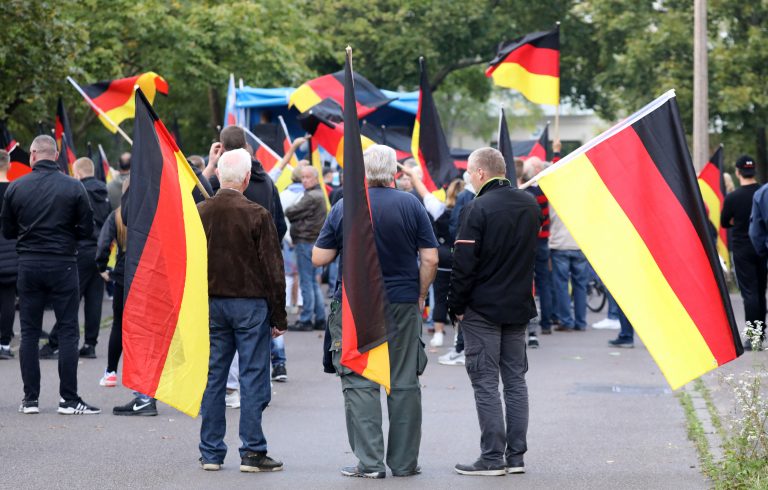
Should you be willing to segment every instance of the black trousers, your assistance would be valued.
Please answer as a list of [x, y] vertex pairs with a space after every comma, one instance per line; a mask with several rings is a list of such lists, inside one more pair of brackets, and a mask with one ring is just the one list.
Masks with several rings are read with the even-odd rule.
[[21, 342], [19, 352], [19, 357], [25, 396], [25, 400], [38, 400], [40, 389], [39, 343], [42, 326], [43, 315], [46, 304], [52, 304], [58, 326], [60, 395], [65, 401], [78, 400], [77, 388], [78, 346], [79, 340], [78, 309], [79, 299], [77, 266], [75, 261], [53, 260], [19, 260], [17, 287], [20, 303]]
[[14, 282], [0, 283], [0, 345], [9, 345], [14, 334], [13, 329], [15, 315], [16, 283]]
[[[80, 297], [84, 302], [84, 344], [95, 346], [97, 344], [100, 328], [105, 282], [99, 273], [94, 259], [95, 253], [80, 251], [77, 262]], [[54, 348], [58, 347], [58, 327], [55, 323], [50, 333], [48, 343]]]
[[122, 283], [114, 282], [113, 311], [113, 322], [108, 345], [108, 350], [107, 371], [112, 372], [116, 372], [122, 352], [122, 315], [123, 317], [124, 289]]
[[739, 244], [733, 243], [733, 259], [737, 280], [744, 303], [745, 315], [745, 321], [755, 322], [760, 320], [765, 326], [766, 314], [766, 287], [768, 283], [768, 270], [765, 259], [758, 256], [751, 244]]

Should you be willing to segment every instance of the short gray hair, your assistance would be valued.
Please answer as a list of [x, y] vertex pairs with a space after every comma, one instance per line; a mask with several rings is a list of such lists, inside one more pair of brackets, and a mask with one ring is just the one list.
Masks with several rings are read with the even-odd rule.
[[53, 137], [46, 135], [38, 135], [33, 141], [29, 149], [40, 155], [40, 159], [55, 159], [58, 149], [57, 144]]
[[484, 147], [476, 150], [471, 153], [468, 159], [468, 165], [473, 162], [475, 166], [487, 171], [491, 177], [505, 176], [506, 172], [506, 164], [503, 155], [496, 149], [488, 147]]
[[0, 169], [4, 169], [8, 167], [10, 162], [10, 154], [5, 150], [0, 150]]
[[395, 150], [387, 146], [375, 144], [366, 149], [364, 153], [364, 161], [366, 178], [369, 186], [382, 187], [389, 185], [392, 181], [397, 170], [397, 162]]
[[222, 153], [218, 163], [219, 179], [221, 183], [237, 184], [241, 184], [251, 170], [252, 163], [250, 154], [244, 148], [239, 148]]

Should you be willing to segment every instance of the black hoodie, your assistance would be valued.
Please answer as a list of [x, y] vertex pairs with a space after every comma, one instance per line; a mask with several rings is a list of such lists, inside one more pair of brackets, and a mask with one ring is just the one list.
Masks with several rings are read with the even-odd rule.
[[[81, 180], [81, 182], [86, 189], [93, 213], [94, 225], [92, 236], [78, 241], [78, 249], [82, 255], [84, 250], [90, 250], [95, 249], [101, 229], [111, 211], [111, 206], [108, 199], [108, 193], [106, 185], [101, 181], [93, 177], [88, 177]], [[89, 252], [91, 256], [94, 254]]]

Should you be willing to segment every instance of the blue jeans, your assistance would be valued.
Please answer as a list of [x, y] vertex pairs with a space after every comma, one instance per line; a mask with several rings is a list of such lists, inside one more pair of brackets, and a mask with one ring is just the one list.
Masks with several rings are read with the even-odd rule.
[[634, 330], [631, 324], [624, 314], [622, 310], [618, 309], [619, 313], [618, 317], [620, 324], [620, 330], [618, 338], [621, 340], [634, 340]]
[[621, 311], [617, 304], [615, 300], [607, 289], [605, 290], [606, 294], [607, 300], [608, 305], [607, 318], [613, 320], [619, 320], [620, 318]]
[[[586, 328], [586, 285], [588, 281], [588, 263], [581, 250], [551, 250], [551, 255], [553, 267], [553, 278], [555, 302], [555, 313], [562, 326], [582, 329]], [[569, 278], [573, 291], [573, 301], [574, 305], [573, 314], [571, 312], [571, 300], [568, 290]]]
[[339, 254], [328, 266], [328, 281], [329, 293], [332, 295], [335, 290], [338, 277], [338, 272], [340, 256]]
[[242, 444], [240, 451], [241, 458], [246, 452], [267, 452], [267, 444], [262, 428], [262, 413], [271, 400], [270, 375], [270, 350], [271, 328], [268, 321], [268, 307], [265, 299], [243, 298], [210, 298], [210, 351], [208, 381], [202, 400], [201, 411], [202, 417], [200, 450], [204, 463], [223, 463], [227, 450], [224, 440], [226, 432], [225, 399], [227, 378], [234, 354], [238, 352], [239, 360], [240, 393], [241, 403], [239, 433]]
[[271, 360], [272, 366], [285, 365], [287, 360], [285, 350], [284, 336], [281, 336], [271, 340]]
[[548, 239], [538, 239], [535, 261], [534, 274], [536, 292], [539, 296], [540, 308], [539, 324], [542, 330], [548, 330], [551, 325], [551, 319], [553, 308], [552, 276], [549, 265], [550, 257], [550, 251], [548, 245]]
[[313, 243], [296, 243], [295, 246], [299, 276], [300, 285], [303, 301], [303, 307], [299, 319], [301, 323], [312, 323], [314, 314], [314, 322], [325, 322], [325, 306], [320, 287], [315, 276], [320, 272], [312, 264], [311, 258]]

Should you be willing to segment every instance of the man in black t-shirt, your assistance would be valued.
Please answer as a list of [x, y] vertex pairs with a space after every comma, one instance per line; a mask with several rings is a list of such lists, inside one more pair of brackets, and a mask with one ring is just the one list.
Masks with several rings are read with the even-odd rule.
[[768, 270], [766, 264], [766, 257], [758, 255], [749, 237], [749, 228], [753, 197], [760, 186], [756, 181], [754, 160], [749, 155], [743, 155], [736, 161], [736, 174], [740, 183], [740, 187], [726, 196], [721, 215], [721, 225], [725, 228], [732, 228], [731, 239], [733, 254], [733, 261], [737, 280], [744, 304], [745, 314], [745, 321], [765, 323], [766, 315], [766, 287]]

